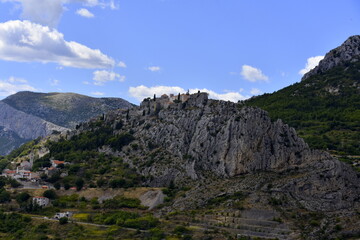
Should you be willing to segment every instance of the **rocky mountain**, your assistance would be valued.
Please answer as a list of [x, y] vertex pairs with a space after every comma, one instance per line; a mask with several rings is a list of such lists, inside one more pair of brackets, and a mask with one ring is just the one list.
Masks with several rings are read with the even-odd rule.
[[257, 106], [269, 112], [271, 118], [276, 119], [280, 118], [286, 123], [295, 128], [301, 137], [314, 148], [328, 150], [337, 155], [342, 155], [344, 160], [349, 161], [356, 160], [356, 156], [360, 155], [360, 86], [360, 36], [352, 36], [339, 47], [329, 52], [318, 66], [305, 75], [301, 81], [271, 94], [265, 94], [246, 101], [247, 106]]
[[[131, 228], [135, 226], [142, 230], [152, 228], [148, 231], [136, 231], [129, 239], [147, 239], [152, 234], [164, 231], [157, 239], [165, 239], [165, 234], [188, 240], [192, 233], [195, 239], [300, 239], [356, 239], [360, 237], [360, 174], [352, 166], [337, 159], [327, 151], [315, 150], [311, 147], [328, 148], [338, 154], [358, 154], [360, 125], [359, 72], [360, 63], [353, 54], [349, 60], [333, 60], [330, 53], [320, 65], [318, 72], [305, 78], [300, 82], [272, 94], [268, 94], [243, 102], [235, 103], [208, 99], [207, 93], [183, 94], [178, 97], [164, 95], [159, 98], [145, 99], [140, 106], [109, 111], [80, 124], [73, 130], [48, 136], [26, 144], [1, 161], [1, 165], [8, 163], [7, 167], [14, 169], [25, 160], [34, 159], [33, 171], [43, 172], [42, 183], [58, 188], [56, 194], [65, 194], [52, 203], [64, 211], [70, 207], [78, 206], [83, 221]], [[354, 40], [348, 41], [338, 49], [347, 53], [338, 53], [345, 59], [356, 45]], [[52, 166], [52, 160], [64, 161], [54, 174], [46, 173], [46, 166]], [[150, 210], [142, 209], [139, 202], [144, 196], [153, 203]], [[141, 195], [138, 200], [124, 198], [125, 194], [138, 197], [140, 191], [146, 195]], [[76, 201], [73, 187], [76, 187], [80, 197]], [[305, 140], [299, 136], [292, 126], [296, 127]], [[320, 67], [335, 62], [331, 67]], [[253, 106], [262, 106], [267, 112]], [[138, 207], [134, 212], [128, 209]]]
[[140, 106], [124, 110], [116, 110], [82, 124], [75, 130], [65, 135], [58, 135], [45, 145], [34, 147], [31, 154], [36, 155], [38, 151], [49, 152], [35, 161], [35, 165], [42, 165], [51, 159], [64, 160], [73, 166], [64, 170], [69, 176], [50, 181], [60, 184], [75, 184], [76, 177], [87, 179], [86, 186], [94, 188], [109, 188], [143, 186], [158, 187], [169, 187], [167, 204], [159, 206], [154, 213], [161, 218], [172, 212], [177, 212], [177, 216], [172, 216], [170, 221], [186, 221], [204, 227], [215, 227], [227, 232], [257, 237], [285, 239], [329, 239], [345, 235], [357, 237], [359, 219], [357, 213], [360, 209], [360, 175], [349, 166], [339, 161], [326, 152], [310, 149], [303, 139], [298, 137], [295, 130], [280, 120], [273, 122], [265, 111], [238, 103], [210, 100], [205, 92], [186, 96], [182, 101], [174, 101], [165, 95], [156, 99], [145, 99]]
[[14, 149], [14, 146], [20, 146], [24, 141], [24, 139], [23, 139], [13, 131], [6, 129], [8, 128], [0, 127], [0, 152], [2, 153], [6, 153]]
[[334, 49], [327, 53], [322, 61], [320, 61], [319, 65], [312, 70], [307, 73], [303, 76], [302, 80], [305, 80], [310, 77], [315, 75], [324, 73], [333, 68], [339, 66], [343, 66], [352, 63], [358, 62], [360, 58], [360, 35], [356, 35], [350, 37], [340, 46]]
[[82, 95], [70, 93], [46, 93], [20, 92], [6, 98], [0, 102], [0, 127], [3, 127], [0, 131], [1, 139], [3, 144], [0, 145], [0, 155], [5, 155], [26, 141], [51, 134], [53, 132], [60, 132], [75, 128], [76, 124], [116, 108], [125, 108], [133, 106], [128, 102], [119, 98], [94, 98]]

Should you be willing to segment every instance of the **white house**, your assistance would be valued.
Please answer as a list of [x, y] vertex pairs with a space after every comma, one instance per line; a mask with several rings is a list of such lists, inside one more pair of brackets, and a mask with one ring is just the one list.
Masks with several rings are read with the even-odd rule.
[[68, 217], [72, 216], [72, 213], [70, 212], [59, 212], [61, 213], [56, 213], [54, 217], [55, 219], [59, 219], [63, 217]]
[[48, 198], [40, 196], [33, 197], [33, 203], [35, 203], [40, 206], [43, 207], [47, 207], [45, 206], [49, 205], [50, 200]]

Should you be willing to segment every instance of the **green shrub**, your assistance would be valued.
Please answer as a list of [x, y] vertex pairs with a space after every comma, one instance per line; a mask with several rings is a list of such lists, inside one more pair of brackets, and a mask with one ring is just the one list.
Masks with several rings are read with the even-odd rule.
[[159, 220], [153, 217], [153, 216], [147, 215], [149, 216], [146, 216], [134, 219], [129, 219], [124, 222], [124, 227], [134, 228], [143, 230], [152, 228], [156, 227], [159, 223]]
[[57, 195], [55, 191], [51, 189], [49, 190], [44, 191], [43, 196], [48, 198], [51, 199], [56, 199], [57, 197]]
[[59, 224], [62, 225], [69, 223], [68, 222], [68, 218], [67, 217], [63, 217], [59, 219]]

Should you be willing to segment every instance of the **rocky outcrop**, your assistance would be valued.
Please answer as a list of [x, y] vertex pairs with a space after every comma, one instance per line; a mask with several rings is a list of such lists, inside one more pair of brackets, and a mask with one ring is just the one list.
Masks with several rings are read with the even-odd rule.
[[286, 183], [282, 183], [280, 189], [284, 192], [291, 193], [291, 197], [295, 198], [304, 207], [313, 211], [335, 211], [341, 209], [352, 209], [360, 199], [360, 190], [359, 185], [360, 179], [357, 173], [349, 166], [332, 158], [312, 162], [303, 170], [307, 170], [301, 175], [294, 176]]
[[22, 138], [27, 139], [32, 139], [36, 138], [40, 136], [45, 136], [50, 134], [54, 131], [62, 132], [69, 129], [54, 124], [46, 121], [37, 117], [33, 116], [17, 110], [6, 104], [0, 101], [0, 125], [14, 132]]
[[312, 76], [323, 73], [337, 66], [343, 65], [349, 62], [355, 62], [359, 61], [360, 57], [360, 35], [356, 35], [349, 38], [340, 46], [327, 53], [322, 61], [320, 61], [319, 65], [309, 72], [303, 76], [302, 81]]
[[[192, 94], [187, 101], [170, 105], [165, 108], [157, 102], [152, 100], [142, 104], [140, 108], [135, 108], [125, 111], [114, 112], [105, 116], [106, 121], [114, 123], [122, 119], [125, 128], [132, 130], [141, 148], [150, 150], [154, 148], [158, 149], [152, 160], [141, 159], [142, 164], [134, 163], [131, 158], [137, 158], [128, 154], [118, 153], [127, 161], [138, 167], [143, 174], [153, 176], [155, 185], [162, 185], [161, 183], [176, 179], [182, 179], [186, 177], [193, 179], [202, 178], [204, 172], [211, 172], [221, 177], [231, 177], [236, 175], [261, 171], [275, 171], [279, 172], [303, 166], [311, 162], [330, 159], [330, 155], [324, 152], [312, 151], [304, 141], [298, 137], [294, 129], [285, 124], [280, 120], [272, 122], [267, 113], [259, 108], [245, 107], [240, 104], [229, 102], [210, 100], [205, 93]], [[173, 161], [161, 161], [172, 157]], [[139, 151], [132, 154], [138, 155]], [[159, 155], [158, 159], [155, 155]]]
[[[205, 182], [211, 179], [231, 179], [243, 175], [245, 180], [241, 184], [234, 182], [233, 190], [227, 189], [227, 191], [258, 191], [268, 182], [273, 182], [275, 191], [287, 198], [292, 199], [294, 208], [300, 203], [307, 209], [317, 211], [331, 211], [351, 208], [354, 202], [358, 201], [360, 196], [359, 177], [350, 167], [339, 161], [326, 152], [310, 149], [303, 139], [299, 138], [294, 129], [285, 124], [280, 120], [272, 121], [266, 112], [258, 108], [248, 107], [230, 102], [210, 100], [205, 93], [192, 94], [187, 101], [164, 105], [154, 100], [143, 102], [141, 106], [124, 111], [111, 112], [104, 117], [105, 123], [114, 126], [121, 121], [122, 129], [118, 132], [127, 131], [132, 132], [135, 138], [136, 151], [131, 146], [116, 153], [148, 179], [149, 186], [166, 186], [172, 181], [179, 185], [188, 184], [194, 181]], [[214, 196], [214, 192], [210, 190], [209, 194], [201, 194], [201, 202], [197, 197], [179, 202], [178, 208], [202, 206], [210, 198]], [[272, 173], [271, 178], [260, 176], [256, 177], [258, 173]], [[79, 131], [87, 128], [85, 124]]]

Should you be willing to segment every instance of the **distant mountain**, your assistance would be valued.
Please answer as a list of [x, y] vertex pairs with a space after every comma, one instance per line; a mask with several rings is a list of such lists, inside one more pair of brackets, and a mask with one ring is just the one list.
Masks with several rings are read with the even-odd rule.
[[121, 98], [95, 98], [74, 93], [38, 93], [25, 91], [23, 92], [19, 92], [6, 98], [2, 101], [15, 109], [40, 118], [58, 125], [73, 129], [80, 122], [85, 121], [93, 117], [107, 112], [110, 110], [121, 108], [128, 108], [134, 105]]
[[328, 149], [337, 154], [346, 155], [360, 155], [360, 36], [353, 36], [348, 39], [339, 47], [329, 52], [316, 68], [304, 75], [301, 82], [292, 85], [271, 94], [265, 94], [246, 101], [246, 104], [250, 106], [257, 106], [269, 112], [272, 119], [281, 119], [290, 126], [295, 127], [299, 134], [311, 147], [321, 149]]
[[14, 149], [16, 147], [14, 146], [19, 146], [25, 142], [26, 140], [22, 138], [17, 134], [15, 132], [3, 127], [0, 127], [0, 153], [6, 153]]
[[130, 108], [132, 104], [120, 98], [94, 98], [78, 94], [70, 93], [46, 93], [20, 92], [6, 98], [0, 102], [0, 155], [5, 155], [28, 140], [34, 139], [40, 136], [45, 136], [55, 131], [60, 132], [75, 128], [79, 123], [101, 114], [105, 113], [110, 110], [121, 108]]

